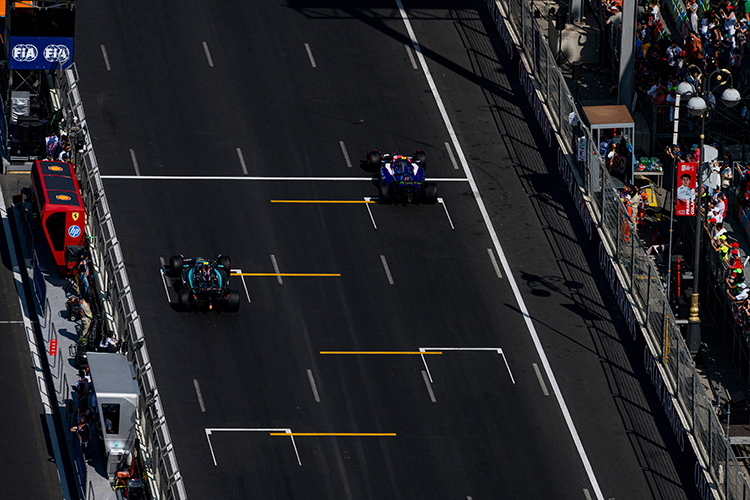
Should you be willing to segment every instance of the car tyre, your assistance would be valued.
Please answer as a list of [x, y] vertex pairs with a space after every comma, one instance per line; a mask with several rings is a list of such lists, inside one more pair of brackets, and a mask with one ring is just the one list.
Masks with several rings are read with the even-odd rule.
[[186, 290], [180, 290], [178, 298], [178, 306], [179, 310], [184, 311], [189, 311], [192, 309], [190, 301], [190, 293]]
[[219, 255], [218, 260], [217, 258], [217, 263], [219, 267], [222, 267], [227, 270], [228, 273], [231, 268], [231, 261], [229, 256], [225, 255]]
[[227, 295], [225, 299], [225, 303], [224, 307], [225, 311], [230, 312], [238, 312], [240, 307], [240, 296], [239, 291], [235, 290], [230, 290]]
[[414, 153], [413, 157], [416, 162], [420, 164], [420, 166], [424, 169], [426, 169], [426, 156], [425, 152], [420, 150], [416, 150]]
[[387, 183], [381, 183], [379, 187], [378, 203], [383, 204], [390, 204], [392, 201], [392, 192], [393, 190], [391, 185]]
[[424, 190], [422, 194], [422, 202], [426, 204], [433, 204], [437, 203], [438, 199], [438, 186], [434, 183], [426, 183]]
[[377, 172], [381, 165], [381, 156], [379, 151], [375, 150], [367, 152], [367, 157], [365, 165], [367, 171], [373, 173]]
[[183, 259], [181, 255], [173, 255], [170, 259], [169, 271], [171, 276], [179, 276], [183, 268]]

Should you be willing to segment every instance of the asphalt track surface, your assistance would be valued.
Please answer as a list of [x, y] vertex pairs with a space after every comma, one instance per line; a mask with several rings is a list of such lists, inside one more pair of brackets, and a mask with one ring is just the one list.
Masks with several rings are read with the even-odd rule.
[[[0, 390], [3, 410], [0, 414], [0, 452], [2, 459], [0, 498], [18, 498], [39, 499], [62, 498], [62, 492], [44, 409], [39, 394], [37, 379], [45, 375], [34, 369], [26, 335], [35, 335], [27, 330], [24, 324], [5, 233], [0, 222], [0, 257], [2, 264], [0, 271]], [[0, 184], [9, 203], [11, 190], [16, 191], [17, 176], [6, 176]]]
[[[188, 495], [192, 498], [597, 498], [505, 272], [492, 264], [499, 259], [463, 169], [439, 111], [394, 0], [211, 2], [198, 0], [154, 2], [83, 2], [77, 9], [76, 57], [82, 93], [101, 171], [106, 177], [105, 185]], [[550, 364], [604, 498], [696, 498], [692, 480], [589, 246], [574, 208], [544, 146], [527, 102], [481, 1], [404, 1], [404, 6]], [[210, 257], [224, 252], [243, 273], [329, 273], [341, 276], [249, 276], [232, 280], [244, 300], [238, 314], [177, 313], [168, 302], [159, 262], [174, 253]], [[368, 148], [391, 152], [427, 151], [429, 177], [438, 178], [442, 204], [415, 206], [275, 203], [271, 200], [363, 201], [378, 192], [358, 165]], [[405, 354], [324, 354], [320, 351], [414, 351], [446, 347], [497, 348], [501, 351], [450, 351], [424, 356]], [[258, 429], [289, 429], [295, 433], [396, 433], [387, 436], [277, 436]], [[360, 180], [258, 180], [267, 177], [364, 178]], [[166, 179], [152, 176], [209, 176], [223, 179]]]

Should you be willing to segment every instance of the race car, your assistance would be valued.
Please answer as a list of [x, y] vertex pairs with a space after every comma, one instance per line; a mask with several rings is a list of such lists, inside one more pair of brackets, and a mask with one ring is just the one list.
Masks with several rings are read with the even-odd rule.
[[219, 255], [215, 261], [202, 258], [186, 258], [181, 255], [173, 255], [170, 260], [168, 271], [172, 277], [179, 278], [178, 309], [184, 311], [190, 311], [194, 309], [211, 310], [223, 310], [229, 312], [238, 312], [240, 304], [240, 296], [238, 291], [229, 289], [229, 280], [231, 265], [229, 256]]
[[382, 153], [375, 150], [367, 152], [367, 157], [362, 163], [363, 168], [370, 173], [379, 173], [378, 194], [378, 202], [383, 204], [396, 203], [418, 203], [435, 204], [438, 199], [438, 189], [436, 183], [425, 182], [426, 155], [423, 151], [418, 150], [411, 156]]

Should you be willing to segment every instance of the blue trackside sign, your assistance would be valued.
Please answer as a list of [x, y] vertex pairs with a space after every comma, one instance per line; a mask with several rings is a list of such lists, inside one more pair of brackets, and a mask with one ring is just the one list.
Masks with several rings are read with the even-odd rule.
[[73, 61], [74, 37], [38, 37], [10, 36], [10, 50], [9, 65], [10, 69], [28, 69], [51, 70], [69, 67]]

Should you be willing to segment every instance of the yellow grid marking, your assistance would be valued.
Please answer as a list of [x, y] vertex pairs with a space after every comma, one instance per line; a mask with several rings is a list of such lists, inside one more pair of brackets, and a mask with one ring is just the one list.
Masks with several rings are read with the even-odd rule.
[[316, 204], [320, 203], [325, 204], [372, 204], [377, 202], [370, 200], [269, 200], [273, 203], [281, 203]]
[[323, 355], [330, 354], [343, 354], [347, 355], [352, 354], [356, 355], [359, 354], [368, 354], [385, 355], [389, 354], [404, 355], [427, 355], [442, 354], [442, 351], [430, 351], [426, 352], [416, 351], [320, 351], [319, 353]]
[[342, 436], [365, 437], [395, 437], [397, 433], [293, 433], [275, 432], [271, 432], [270, 435], [273, 436]]
[[266, 277], [271, 276], [294, 277], [294, 276], [301, 277], [340, 277], [342, 274], [328, 273], [231, 273], [231, 276], [256, 276]]

